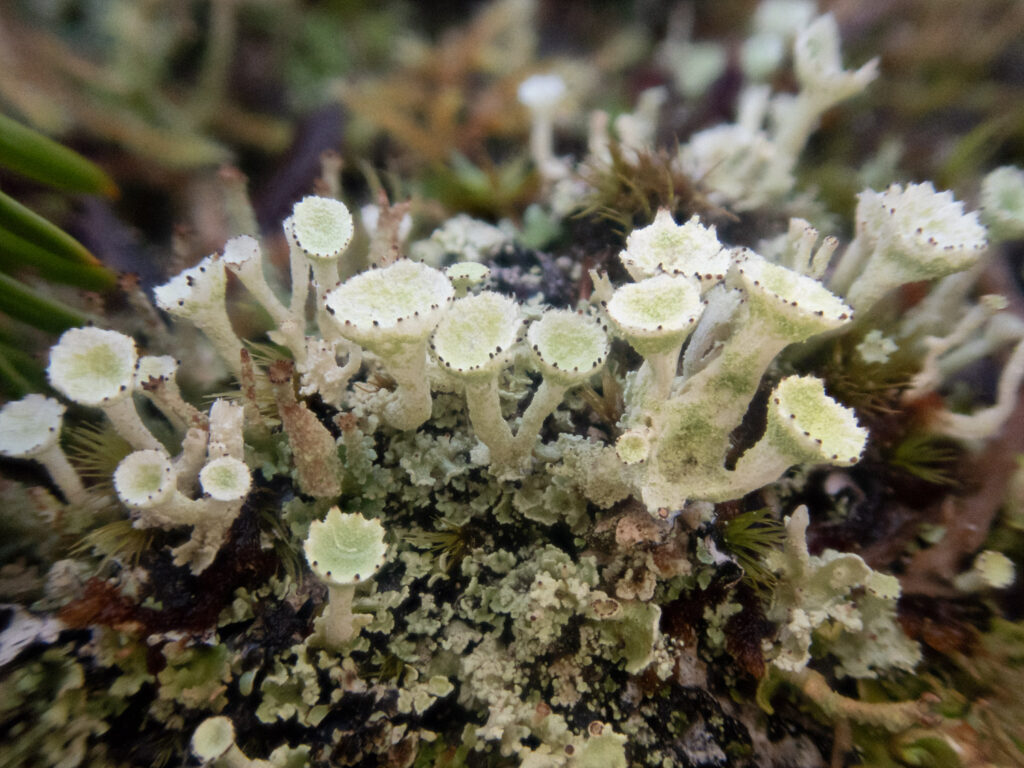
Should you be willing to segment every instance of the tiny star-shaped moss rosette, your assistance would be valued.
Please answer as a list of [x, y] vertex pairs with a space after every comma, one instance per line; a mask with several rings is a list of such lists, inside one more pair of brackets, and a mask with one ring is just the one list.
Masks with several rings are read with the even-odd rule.
[[369, 622], [370, 616], [352, 613], [352, 603], [357, 585], [371, 578], [385, 561], [387, 552], [383, 527], [377, 519], [365, 519], [361, 514], [342, 513], [337, 506], [331, 508], [323, 521], [313, 521], [303, 547], [306, 558], [313, 572], [328, 588], [329, 601], [324, 613], [316, 623], [317, 632], [326, 647], [335, 650], [340, 649], [357, 635], [360, 628]]

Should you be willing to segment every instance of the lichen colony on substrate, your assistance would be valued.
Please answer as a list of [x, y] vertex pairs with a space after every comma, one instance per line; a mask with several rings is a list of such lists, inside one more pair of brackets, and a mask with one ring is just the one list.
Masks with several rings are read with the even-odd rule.
[[[529, 257], [517, 234], [457, 216], [435, 237], [392, 259], [399, 226], [368, 230], [370, 265], [351, 252], [355, 224], [343, 201], [309, 195], [284, 223], [294, 281], [288, 303], [279, 299], [257, 239], [244, 235], [155, 290], [159, 307], [203, 332], [239, 385], [200, 409], [181, 398], [171, 358], [139, 357], [135, 340], [114, 330], [73, 329], [52, 348], [49, 377], [57, 393], [110, 419], [85, 483], [57, 443], [64, 405], [35, 394], [0, 410], [0, 452], [42, 462], [64, 502], [34, 490], [23, 497], [84, 543], [52, 564], [38, 613], [15, 611], [1, 649], [5, 663], [36, 641], [51, 646], [0, 680], [8, 743], [26, 765], [140, 765], [162, 750], [224, 765], [519, 765], [530, 768], [690, 765], [818, 765], [821, 727], [796, 709], [803, 705], [825, 720], [894, 734], [937, 724], [924, 700], [859, 699], [856, 684], [914, 671], [922, 651], [896, 621], [900, 582], [849, 552], [807, 550], [808, 508], [797, 503], [813, 467], [853, 468], [872, 438], [856, 412], [833, 397], [816, 369], [823, 350], [853, 338], [864, 365], [910, 358], [920, 393], [936, 392], [956, 371], [1001, 347], [1012, 348], [993, 405], [966, 414], [937, 409], [930, 428], [948, 437], [983, 441], [1004, 426], [1024, 371], [1021, 323], [999, 320], [1006, 301], [969, 298], [989, 243], [980, 216], [925, 182], [860, 194], [853, 238], [844, 248], [792, 214], [815, 205], [794, 192], [796, 158], [823, 111], [867, 86], [876, 74], [874, 61], [853, 72], [841, 68], [835, 22], [825, 15], [807, 22], [794, 38], [797, 96], [774, 96], [758, 85], [742, 95], [739, 121], [697, 133], [671, 162], [703, 183], [713, 205], [789, 218], [789, 233], [745, 248], [726, 243], [699, 215], [678, 224], [667, 209], [629, 234], [615, 267], [623, 281], [565, 264], [567, 279], [592, 281], [593, 293], [573, 307], [549, 307], [542, 292], [524, 302], [490, 289], [472, 259], [488, 260], [499, 247]], [[551, 145], [551, 118], [565, 87], [548, 75], [519, 89], [536, 122], [529, 147], [546, 186], [540, 205], [556, 224], [590, 192], [578, 170], [608, 163], [609, 138], [596, 132], [585, 159], [558, 158]], [[1021, 236], [1020, 172], [1001, 168], [986, 186], [994, 238]], [[273, 324], [269, 346], [239, 340], [227, 309], [228, 272], [235, 274]], [[1014, 579], [1012, 562], [988, 551], [954, 585], [964, 593], [1004, 587]], [[929, 296], [902, 317], [887, 318], [881, 300], [909, 281], [938, 280]], [[624, 120], [617, 152], [647, 153], [643, 112]], [[145, 732], [146, 752], [105, 741], [112, 728], [124, 743]]]

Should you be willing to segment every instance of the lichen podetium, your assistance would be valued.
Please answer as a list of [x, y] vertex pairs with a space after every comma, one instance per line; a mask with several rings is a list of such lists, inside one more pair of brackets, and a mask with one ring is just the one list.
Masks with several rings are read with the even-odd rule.
[[[870, 87], [879, 62], [844, 69], [835, 19], [798, 0], [764, 0], [738, 65], [746, 79], [735, 122], [702, 129], [666, 151], [668, 89], [639, 95], [636, 110], [615, 117], [594, 111], [580, 156], [561, 156], [553, 139], [583, 123], [580, 70], [506, 73], [503, 92], [520, 124], [519, 168], [533, 167], [530, 208], [495, 225], [450, 209], [432, 235], [406, 242], [440, 207], [388, 203], [384, 196], [353, 217], [336, 172], [298, 202], [279, 233], [241, 235], [154, 290], [157, 305], [176, 320], [158, 340], [113, 329], [71, 329], [52, 348], [49, 380], [81, 421], [103, 423], [123, 441], [67, 425], [67, 456], [58, 442], [66, 406], [37, 394], [0, 409], [0, 454], [44, 464], [54, 482], [35, 488], [12, 482], [0, 489], [16, 518], [0, 586], [31, 582], [0, 638], [0, 733], [19, 766], [183, 764], [189, 757], [215, 765], [591, 768], [853, 764], [902, 765], [997, 765], [962, 743], [976, 729], [1011, 745], [1004, 723], [954, 690], [962, 674], [981, 690], [993, 673], [964, 652], [998, 614], [992, 593], [1014, 587], [1022, 503], [1010, 504], [1002, 534], [949, 554], [958, 524], [955, 463], [990, 444], [1012, 417], [1024, 371], [1024, 325], [1001, 295], [976, 296], [976, 281], [1002, 240], [1024, 236], [1024, 173], [1002, 167], [984, 182], [980, 214], [927, 182], [861, 191], [851, 222], [841, 222], [801, 179], [800, 151], [826, 111]], [[730, 58], [673, 37], [660, 56], [696, 67], [680, 86], [693, 97]], [[427, 191], [460, 181], [481, 195], [493, 179], [464, 156]], [[1003, 360], [985, 396], [971, 400], [963, 371], [984, 358]], [[1024, 659], [1011, 622], [984, 638], [994, 658]], [[624, 168], [659, 168], [618, 195]], [[966, 595], [984, 606], [969, 621], [935, 622], [932, 615], [966, 615]], [[634, 200], [638, 209], [601, 214], [601, 199]], [[946, 660], [924, 675], [926, 645]], [[797, 92], [772, 94], [765, 71]], [[219, 383], [197, 393], [201, 373]]]

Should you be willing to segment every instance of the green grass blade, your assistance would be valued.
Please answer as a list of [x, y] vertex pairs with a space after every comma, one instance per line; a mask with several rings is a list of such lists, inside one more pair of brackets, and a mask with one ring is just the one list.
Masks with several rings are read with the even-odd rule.
[[73, 262], [91, 265], [100, 265], [99, 260], [84, 246], [57, 226], [9, 196], [0, 191], [0, 229], [8, 231], [40, 246], [56, 255]]
[[87, 290], [100, 291], [110, 290], [116, 285], [117, 277], [113, 272], [103, 266], [73, 262], [54, 254], [50, 251], [5, 229], [0, 225], [0, 271], [15, 274], [25, 269], [32, 269], [40, 276], [51, 281], [74, 286]]
[[41, 363], [22, 350], [0, 342], [0, 393], [10, 399], [16, 399], [31, 393], [44, 390], [47, 385], [45, 373]]
[[10, 118], [0, 113], [0, 165], [14, 172], [56, 188], [76, 192], [116, 197], [118, 193], [117, 185], [103, 170], [77, 153]]
[[60, 302], [45, 297], [5, 274], [0, 274], [0, 311], [11, 317], [50, 333], [59, 333], [69, 328], [86, 324], [92, 319], [85, 314]]

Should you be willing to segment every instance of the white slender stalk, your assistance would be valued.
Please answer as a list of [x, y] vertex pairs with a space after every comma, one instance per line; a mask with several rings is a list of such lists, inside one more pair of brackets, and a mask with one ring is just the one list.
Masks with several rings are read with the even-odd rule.
[[183, 493], [190, 494], [195, 490], [199, 472], [206, 460], [208, 436], [207, 430], [192, 426], [186, 433], [179, 456], [174, 459], [173, 466], [176, 476], [177, 489]]
[[191, 319], [194, 325], [199, 328], [211, 343], [215, 350], [235, 376], [239, 376], [241, 371], [240, 352], [243, 346], [241, 341], [233, 330], [230, 319], [224, 306], [206, 308], [205, 311], [197, 312]]
[[553, 146], [554, 115], [566, 89], [564, 80], [559, 75], [547, 74], [530, 76], [520, 84], [518, 91], [518, 100], [529, 109], [531, 117], [530, 148], [531, 156], [540, 174], [547, 180], [555, 180], [566, 175], [567, 169], [555, 156]]
[[902, 338], [909, 338], [922, 333], [937, 335], [949, 329], [952, 319], [949, 308], [967, 303], [968, 298], [985, 266], [984, 262], [980, 262], [969, 269], [941, 278], [923, 300], [904, 314], [901, 320], [898, 336]]
[[389, 424], [396, 429], [401, 430], [415, 429], [430, 418], [432, 410], [432, 400], [426, 367], [427, 359], [426, 341], [420, 343], [404, 345], [392, 354], [382, 357], [389, 373], [394, 379], [397, 385], [392, 397], [385, 407], [384, 415]]
[[673, 349], [665, 352], [649, 353], [645, 358], [633, 381], [631, 392], [636, 393], [637, 401], [629, 399], [628, 408], [631, 413], [639, 412], [650, 413], [656, 410], [657, 405], [665, 400], [670, 396], [676, 376], [682, 345], [681, 343]]
[[529, 405], [524, 413], [519, 426], [516, 432], [514, 445], [517, 453], [524, 457], [529, 455], [534, 445], [537, 441], [544, 422], [559, 406], [570, 387], [552, 382], [545, 378], [531, 400]]
[[317, 324], [322, 336], [330, 341], [341, 337], [326, 308], [324, 298], [327, 292], [336, 287], [339, 283], [338, 261], [334, 260], [316, 259], [307, 259], [312, 269], [315, 288], [316, 301], [315, 301]]
[[974, 306], [963, 316], [954, 328], [947, 336], [941, 337], [929, 336], [924, 341], [926, 351], [920, 371], [912, 378], [911, 385], [902, 395], [903, 402], [909, 402], [937, 388], [943, 380], [943, 370], [939, 362], [940, 358], [948, 352], [963, 345], [966, 340], [980, 328], [998, 311], [1007, 306], [1005, 298], [996, 296], [982, 298], [982, 302]]
[[829, 289], [838, 295], [844, 295], [849, 291], [850, 287], [861, 273], [870, 255], [870, 250], [865, 241], [865, 237], [858, 234], [849, 244], [837, 261], [835, 269], [828, 283]]
[[558, 178], [560, 167], [553, 150], [553, 129], [554, 123], [552, 114], [545, 110], [534, 110], [529, 142], [531, 155], [538, 169], [542, 175], [548, 178]]
[[296, 332], [304, 336], [306, 331], [306, 306], [310, 282], [310, 268], [309, 261], [296, 241], [292, 228], [292, 221], [290, 217], [284, 221], [283, 227], [289, 247], [289, 255], [291, 279], [291, 297], [289, 307], [289, 313]]
[[981, 336], [951, 351], [940, 359], [938, 363], [943, 381], [958, 371], [982, 358], [993, 354], [1000, 349], [1024, 338], [1024, 321], [1016, 315], [1008, 313], [1000, 313], [993, 317], [989, 322]]
[[163, 446], [150, 432], [141, 419], [137, 411], [132, 397], [128, 396], [120, 400], [99, 406], [110, 420], [116, 430], [134, 449], [139, 450], [151, 449], [156, 450], [163, 450]]
[[77, 473], [68, 461], [59, 444], [59, 438], [65, 406], [56, 400], [35, 394], [30, 394], [21, 400], [7, 403], [0, 411], [0, 455], [16, 458], [34, 459], [43, 465], [68, 502], [76, 505], [86, 502], [86, 492]]
[[947, 411], [940, 414], [936, 421], [936, 429], [944, 434], [963, 439], [983, 439], [991, 437], [1001, 430], [1017, 405], [1017, 393], [1024, 378], [1024, 341], [1018, 343], [1001, 374], [997, 390], [997, 399], [994, 405], [971, 414], [958, 414]]
[[839, 245], [839, 239], [833, 236], [828, 236], [822, 240], [820, 245], [812, 258], [807, 274], [815, 279], [819, 280], [824, 276], [831, 261]]
[[[339, 282], [338, 264], [336, 260], [314, 259], [308, 259], [312, 270], [314, 282], [317, 288], [317, 295], [319, 299], [328, 291], [337, 286]], [[321, 303], [318, 299], [318, 305]]]
[[179, 388], [175, 382], [166, 378], [155, 379], [155, 385], [148, 382], [140, 382], [142, 393], [148, 398], [176, 429], [183, 431], [189, 429], [190, 425], [206, 422], [205, 416], [183, 398]]
[[355, 636], [356, 630], [354, 625], [352, 607], [355, 591], [355, 584], [344, 584], [340, 585], [328, 584], [328, 592], [329, 598], [328, 605], [323, 615], [319, 629], [328, 647], [335, 648], [341, 647]]
[[154, 289], [154, 296], [158, 305], [165, 311], [175, 316], [187, 319], [203, 332], [232, 372], [238, 377], [241, 369], [240, 352], [242, 345], [232, 327], [226, 308], [226, 282], [225, 263], [217, 254], [203, 259], [195, 266], [180, 273], [165, 284]]
[[158, 507], [147, 509], [139, 510], [136, 524], [140, 527], [154, 527], [169, 528], [188, 525], [195, 526], [202, 520], [206, 511], [206, 506], [202, 500], [191, 500], [176, 490], [171, 499]]
[[475, 435], [488, 447], [492, 466], [511, 466], [514, 462], [515, 443], [511, 429], [501, 412], [497, 372], [495, 375], [484, 380], [466, 380], [465, 393], [470, 418]]
[[45, 467], [51, 478], [69, 504], [80, 506], [87, 501], [88, 496], [80, 477], [58, 444], [56, 444], [33, 457]]
[[292, 318], [288, 310], [270, 287], [263, 270], [262, 257], [258, 241], [254, 237], [240, 236], [231, 239], [225, 246], [223, 260], [228, 269], [235, 273], [249, 292], [267, 312], [278, 328]]
[[217, 399], [210, 409], [210, 426], [208, 455], [211, 460], [227, 456], [240, 460], [244, 460], [244, 441], [243, 437], [244, 417], [244, 407], [224, 399]]
[[792, 466], [801, 463], [801, 459], [790, 455], [782, 450], [772, 440], [762, 439], [744, 453], [736, 465], [734, 471], [728, 473], [728, 498], [739, 498], [753, 491], [775, 482]]
[[746, 412], [766, 369], [782, 350], [792, 342], [788, 339], [773, 336], [750, 312], [748, 304], [743, 304], [735, 321], [734, 329], [714, 358], [683, 385], [679, 398], [693, 404], [703, 404], [707, 417], [723, 429], [722, 436], [726, 441], [728, 434], [740, 421]]

